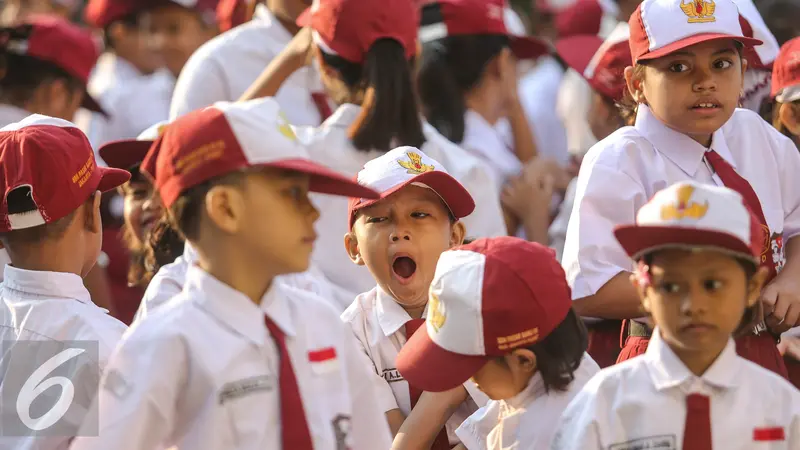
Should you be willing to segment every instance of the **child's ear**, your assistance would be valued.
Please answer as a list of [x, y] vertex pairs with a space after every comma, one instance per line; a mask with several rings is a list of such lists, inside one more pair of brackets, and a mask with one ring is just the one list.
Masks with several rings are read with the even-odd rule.
[[344, 239], [344, 244], [348, 255], [353, 262], [358, 265], [363, 265], [365, 264], [360, 252], [357, 239], [354, 232], [351, 231], [345, 234]]
[[537, 367], [537, 359], [534, 352], [526, 348], [519, 348], [514, 350], [506, 356], [506, 361], [509, 367], [516, 367], [527, 373], [532, 373], [536, 371]]
[[768, 275], [768, 269], [762, 266], [759, 267], [759, 268], [749, 281], [747, 299], [747, 308], [752, 307], [757, 302]]
[[636, 102], [640, 103], [643, 101], [642, 84], [642, 80], [634, 76], [634, 66], [627, 66], [624, 71], [624, 75], [627, 87], [632, 97]]
[[778, 108], [778, 116], [782, 124], [787, 128], [789, 132], [795, 135], [800, 135], [800, 114], [798, 114], [797, 109], [792, 103], [781, 103]]
[[226, 185], [218, 185], [211, 188], [206, 194], [204, 203], [205, 211], [209, 219], [219, 228], [223, 231], [230, 234], [235, 234], [241, 229], [245, 207], [244, 200], [239, 190], [232, 186]]
[[100, 191], [95, 191], [91, 198], [84, 204], [84, 225], [87, 231], [94, 233], [100, 233], [102, 230], [101, 214], [100, 209], [102, 195]]
[[460, 221], [456, 221], [451, 227], [450, 248], [462, 245], [464, 241], [466, 234], [466, 229], [464, 224]]
[[641, 301], [643, 308], [645, 312], [650, 313], [650, 307], [649, 300], [647, 294], [647, 287], [649, 287], [649, 284], [644, 283], [640, 280], [638, 275], [636, 273], [632, 273], [629, 278], [631, 283], [637, 292]]

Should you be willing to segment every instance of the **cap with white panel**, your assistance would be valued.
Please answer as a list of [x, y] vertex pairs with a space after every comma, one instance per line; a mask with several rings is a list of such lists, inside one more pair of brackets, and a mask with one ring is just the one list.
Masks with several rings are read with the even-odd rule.
[[570, 290], [563, 270], [552, 250], [544, 246], [513, 237], [499, 237], [479, 240], [441, 254], [430, 289], [426, 328], [415, 333], [401, 350], [396, 360], [398, 370], [409, 383], [425, 391], [440, 392], [454, 388], [466, 381], [493, 357], [505, 355], [518, 348], [530, 346], [546, 338], [567, 316], [572, 304]]
[[[35, 114], [0, 129], [0, 188], [2, 195], [0, 206], [0, 232], [8, 232], [51, 223], [68, 215], [89, 199], [95, 191], [107, 192], [129, 181], [130, 175], [127, 171], [113, 168], [100, 167], [96, 164], [94, 152], [86, 136], [72, 123], [61, 119]], [[9, 197], [24, 196], [32, 200], [33, 211], [17, 211], [9, 203]]]
[[349, 225], [351, 229], [355, 221], [357, 211], [387, 197], [409, 185], [414, 185], [431, 189], [440, 197], [456, 219], [465, 217], [472, 213], [475, 207], [474, 200], [464, 186], [451, 176], [439, 162], [431, 158], [415, 147], [405, 146], [396, 148], [366, 163], [357, 176], [358, 183], [379, 193], [379, 198], [351, 198], [349, 202]]
[[781, 47], [780, 52], [774, 64], [772, 75], [772, 94], [778, 102], [785, 103], [792, 102], [800, 100], [800, 36], [788, 41]]
[[675, 184], [659, 192], [637, 212], [636, 224], [617, 227], [614, 232], [617, 240], [634, 261], [651, 252], [666, 248], [704, 249], [720, 251], [758, 263], [766, 236], [759, 222], [746, 205], [739, 193], [729, 188], [702, 184], [692, 181]]
[[310, 190], [316, 192], [363, 198], [376, 198], [377, 193], [318, 163], [311, 161], [306, 149], [301, 145], [275, 100], [270, 97], [243, 102], [219, 102], [210, 107], [195, 111], [177, 119], [169, 125], [151, 147], [141, 166], [141, 170], [152, 178], [166, 208], [171, 206], [183, 191], [213, 178], [251, 167], [272, 167], [305, 173], [311, 176]]
[[739, 42], [746, 48], [762, 44], [761, 40], [744, 36], [741, 24], [739, 10], [733, 0], [644, 0], [629, 18], [631, 54], [635, 64], [642, 60], [659, 58], [686, 47], [711, 40], [722, 39], [733, 39]]
[[104, 144], [99, 148], [98, 152], [103, 161], [110, 167], [114, 167], [127, 170], [138, 166], [143, 160], [154, 141], [162, 134], [169, 122], [170, 121], [160, 121], [144, 130], [134, 139], [127, 139], [112, 141]]

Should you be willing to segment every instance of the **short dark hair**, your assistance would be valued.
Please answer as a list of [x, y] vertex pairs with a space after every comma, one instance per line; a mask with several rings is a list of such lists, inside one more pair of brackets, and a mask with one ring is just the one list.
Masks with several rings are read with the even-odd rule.
[[127, 28], [135, 28], [139, 27], [141, 12], [137, 10], [136, 12], [130, 13], [121, 18], [114, 21], [107, 25], [103, 29], [103, 35], [104, 47], [108, 49], [115, 49], [115, 44], [110, 35], [110, 28], [115, 24], [120, 23]]
[[348, 61], [339, 56], [320, 51], [323, 63], [337, 71], [352, 95], [363, 91], [363, 101], [360, 114], [349, 130], [349, 136], [356, 149], [363, 151], [379, 150], [385, 152], [396, 146], [406, 146], [421, 147], [425, 140], [412, 78], [413, 59], [409, 61], [401, 44], [394, 39], [384, 38], [374, 42], [366, 54], [364, 64], [359, 64]]
[[[6, 246], [13, 246], [17, 244], [26, 244], [38, 242], [45, 240], [56, 239], [60, 238], [71, 224], [74, 219], [76, 211], [74, 210], [65, 216], [50, 223], [45, 224], [23, 229], [0, 233], [0, 239]], [[8, 205], [8, 214], [21, 214], [38, 212], [38, 208], [33, 200], [30, 186], [22, 186], [11, 191], [7, 196], [6, 201]]]
[[62, 80], [71, 92], [84, 91], [84, 83], [53, 63], [29, 56], [18, 55], [13, 53], [3, 52], [0, 58], [3, 75], [0, 79], [0, 101], [20, 107], [24, 107], [25, 103], [31, 100], [37, 88], [45, 83]]

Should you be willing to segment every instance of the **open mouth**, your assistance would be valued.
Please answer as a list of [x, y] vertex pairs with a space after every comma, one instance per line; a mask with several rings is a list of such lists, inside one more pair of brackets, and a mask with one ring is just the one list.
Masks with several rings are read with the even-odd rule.
[[416, 271], [417, 266], [415, 261], [411, 258], [407, 256], [397, 256], [393, 261], [392, 266], [392, 270], [395, 275], [401, 282], [408, 281], [412, 278]]
[[700, 111], [707, 110], [713, 110], [720, 109], [721, 105], [715, 101], [703, 101], [694, 104], [691, 109]]

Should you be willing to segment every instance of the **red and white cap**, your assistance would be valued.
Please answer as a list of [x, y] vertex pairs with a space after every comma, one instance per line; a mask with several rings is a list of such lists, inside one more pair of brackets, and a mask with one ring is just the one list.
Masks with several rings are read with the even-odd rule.
[[306, 150], [298, 141], [293, 129], [286, 120], [275, 100], [270, 97], [241, 103], [219, 102], [210, 107], [189, 113], [173, 121], [153, 144], [141, 165], [140, 170], [151, 177], [162, 198], [165, 207], [170, 207], [182, 192], [207, 180], [250, 167], [272, 167], [305, 173], [311, 176], [310, 189], [315, 192], [363, 198], [377, 198], [377, 193], [311, 160]]
[[169, 123], [168, 121], [161, 121], [148, 128], [138, 135], [136, 139], [127, 139], [108, 142], [100, 147], [98, 151], [102, 159], [108, 166], [128, 170], [136, 166], [142, 162], [153, 143], [164, 131]]
[[644, 0], [629, 18], [631, 52], [634, 63], [644, 60], [659, 58], [689, 46], [714, 39], [732, 39], [741, 43], [745, 48], [760, 45], [762, 41], [744, 36], [740, 22], [739, 10], [732, 0]]
[[452, 389], [465, 382], [493, 357], [501, 356], [521, 347], [528, 347], [547, 337], [566, 317], [571, 307], [571, 295], [565, 274], [553, 251], [545, 246], [513, 237], [482, 239], [441, 254], [430, 288], [425, 331], [421, 329], [413, 335], [401, 350], [396, 360], [398, 370], [409, 383], [425, 391], [438, 392]]
[[[0, 32], [0, 39], [2, 46], [8, 53], [31, 57], [48, 62], [58, 67], [81, 82], [85, 87], [88, 83], [89, 77], [99, 55], [96, 45], [90, 34], [66, 20], [55, 16], [30, 16], [18, 25], [8, 28], [3, 28]], [[83, 98], [82, 107], [106, 115], [104, 111], [99, 104], [87, 91]]]
[[357, 175], [358, 183], [379, 193], [379, 198], [370, 199], [364, 198], [351, 198], [348, 207], [349, 228], [352, 228], [356, 218], [356, 212], [360, 209], [371, 205], [387, 197], [409, 185], [414, 185], [431, 189], [440, 197], [456, 219], [465, 217], [472, 213], [475, 207], [474, 200], [464, 186], [449, 174], [441, 164], [414, 147], [405, 146], [396, 148], [366, 163], [363, 169]]
[[594, 89], [609, 98], [616, 101], [621, 100], [626, 88], [624, 73], [625, 68], [632, 65], [629, 41], [629, 26], [621, 22], [604, 41], [596, 35], [584, 35], [574, 36], [558, 41], [555, 46], [559, 56], [573, 69], [582, 75]]
[[[93, 150], [86, 136], [72, 123], [64, 120], [41, 115], [31, 115], [19, 122], [10, 124], [0, 129], [0, 188], [2, 192], [2, 202], [0, 206], [0, 232], [8, 232], [51, 223], [68, 215], [86, 201], [97, 191], [107, 192], [130, 180], [130, 175], [127, 171], [97, 166]], [[10, 212], [7, 200], [10, 193], [19, 188], [29, 189], [31, 198], [38, 210], [25, 212]]]
[[405, 50], [407, 59], [413, 57], [417, 51], [417, 32], [419, 9], [416, 0], [314, 0], [313, 5], [304, 11], [296, 21], [299, 26], [310, 26], [313, 30], [314, 42], [326, 53], [339, 56], [354, 63], [362, 63], [367, 53], [375, 41], [386, 38], [393, 39], [400, 43]]
[[649, 252], [665, 248], [684, 248], [691, 249], [706, 248], [721, 251], [750, 260], [758, 264], [765, 237], [762, 227], [744, 202], [740, 194], [728, 188], [702, 184], [692, 181], [675, 184], [659, 192], [637, 212], [636, 224], [620, 226], [615, 229], [615, 236], [625, 251], [636, 261]]
[[440, 0], [425, 5], [422, 10], [419, 32], [419, 39], [422, 44], [444, 38], [448, 36], [465, 35], [505, 35], [509, 37], [509, 47], [519, 59], [534, 59], [549, 52], [550, 48], [545, 42], [530, 36], [520, 35], [510, 31], [505, 21], [506, 15], [503, 0]]
[[770, 69], [778, 53], [780, 46], [777, 40], [767, 26], [752, 0], [734, 0], [739, 11], [740, 15], [740, 23], [742, 30], [744, 36], [761, 40], [762, 44], [755, 47], [745, 49], [745, 57], [748, 62], [748, 69]]
[[773, 66], [772, 79], [772, 90], [771, 94], [781, 103], [786, 103], [800, 100], [800, 36], [788, 41], [781, 47], [780, 52]]
[[555, 17], [555, 23], [557, 34], [560, 39], [565, 39], [572, 36], [585, 35], [596, 35], [600, 32], [604, 11], [598, 0], [578, 0], [558, 12]]

